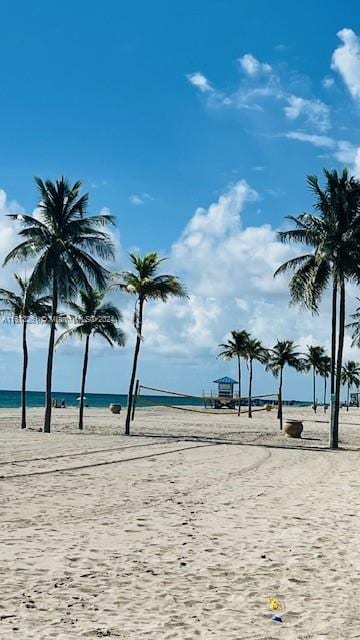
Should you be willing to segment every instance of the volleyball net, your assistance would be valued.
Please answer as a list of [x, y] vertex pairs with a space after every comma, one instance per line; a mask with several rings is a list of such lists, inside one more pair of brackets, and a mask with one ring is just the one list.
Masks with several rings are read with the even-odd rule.
[[222, 415], [236, 415], [248, 413], [251, 407], [251, 413], [262, 411], [271, 411], [274, 407], [278, 405], [278, 393], [253, 394], [251, 397], [247, 396], [221, 396], [213, 394], [204, 394], [200, 395], [188, 394], [176, 391], [153, 387], [144, 384], [137, 382], [133, 401], [133, 410], [132, 417], [134, 420], [135, 407], [163, 407], [170, 410], [205, 414]]

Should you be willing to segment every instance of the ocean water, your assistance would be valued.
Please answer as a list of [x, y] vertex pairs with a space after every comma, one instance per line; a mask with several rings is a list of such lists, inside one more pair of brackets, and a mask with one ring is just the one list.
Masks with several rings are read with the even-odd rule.
[[[181, 405], [191, 405], [202, 406], [204, 402], [200, 399], [192, 398], [184, 398], [172, 396], [151, 395], [147, 395], [144, 399], [139, 398], [138, 403], [139, 407], [162, 405], [172, 405], [176, 404]], [[120, 404], [124, 408], [127, 403], [127, 394], [104, 394], [86, 393], [86, 403], [91, 407], [108, 407], [110, 403], [115, 403]], [[4, 390], [0, 390], [0, 408], [16, 408], [21, 406], [21, 396], [20, 391]], [[79, 392], [74, 393], [66, 392], [53, 392], [52, 397], [60, 403], [64, 399], [66, 406], [78, 406], [80, 402], [76, 399], [79, 397]], [[45, 392], [27, 391], [27, 407], [44, 407], [45, 401]]]
[[[199, 398], [186, 397], [186, 398], [168, 395], [145, 395], [139, 397], [137, 404], [140, 407], [172, 405], [197, 406], [203, 406], [203, 400]], [[86, 402], [89, 407], [108, 407], [110, 403], [115, 403], [120, 404], [124, 408], [127, 403], [127, 394], [104, 394], [86, 393]], [[21, 396], [20, 391], [6, 390], [0, 390], [0, 408], [18, 408], [21, 404]], [[52, 397], [60, 404], [63, 399], [67, 406], [79, 406], [79, 392], [53, 392]], [[44, 407], [45, 401], [45, 393], [36, 391], [27, 391], [27, 407]], [[299, 406], [309, 406], [311, 402], [293, 401], [284, 402], [284, 405], [289, 404], [293, 404]], [[257, 405], [257, 401], [255, 396], [253, 405]], [[246, 400], [242, 403], [246, 406]]]

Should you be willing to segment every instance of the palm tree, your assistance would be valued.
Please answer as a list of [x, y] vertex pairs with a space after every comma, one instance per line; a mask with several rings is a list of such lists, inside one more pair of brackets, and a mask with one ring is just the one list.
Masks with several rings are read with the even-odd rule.
[[81, 385], [79, 412], [79, 429], [83, 430], [83, 416], [85, 393], [85, 388], [88, 365], [90, 340], [91, 336], [99, 336], [106, 340], [111, 347], [115, 345], [124, 346], [125, 342], [125, 335], [123, 331], [119, 329], [117, 325], [122, 319], [122, 315], [118, 308], [111, 303], [103, 303], [104, 293], [100, 293], [97, 289], [92, 289], [88, 291], [80, 291], [80, 304], [70, 301], [67, 304], [75, 315], [68, 319], [76, 324], [63, 332], [56, 341], [56, 346], [68, 338], [72, 337], [85, 338], [85, 346]]
[[136, 296], [134, 318], [133, 322], [136, 333], [136, 339], [132, 370], [130, 379], [126, 420], [125, 427], [125, 435], [130, 435], [130, 420], [133, 403], [133, 394], [136, 374], [141, 342], [143, 338], [142, 334], [144, 307], [145, 302], [149, 300], [161, 300], [165, 302], [171, 297], [187, 297], [186, 291], [178, 277], [167, 274], [158, 274], [159, 267], [167, 258], [160, 258], [156, 252], [152, 252], [145, 255], [140, 255], [132, 253], [128, 254], [135, 270], [123, 272], [121, 282], [113, 284], [110, 288], [119, 288], [123, 291]]
[[316, 402], [316, 374], [320, 374], [320, 369], [323, 363], [323, 359], [326, 354], [324, 348], [320, 346], [315, 346], [307, 345], [307, 352], [304, 356], [303, 361], [305, 371], [309, 371], [312, 370], [313, 376], [313, 409], [315, 413], [317, 409]]
[[359, 388], [360, 384], [360, 364], [354, 361], [349, 361], [343, 365], [341, 373], [341, 381], [342, 385], [347, 386], [347, 411], [349, 410], [350, 394], [350, 390], [352, 386]]
[[326, 412], [327, 405], [326, 403], [327, 381], [330, 375], [331, 371], [331, 359], [328, 355], [324, 355], [321, 361], [320, 366], [318, 372], [320, 376], [324, 378], [324, 389], [323, 410], [325, 414]]
[[[79, 289], [89, 289], [92, 282], [102, 290], [105, 286], [109, 273], [94, 257], [109, 260], [114, 259], [114, 247], [109, 235], [98, 228], [114, 221], [111, 216], [102, 214], [93, 216], [85, 216], [88, 199], [88, 194], [79, 196], [81, 182], [76, 182], [71, 186], [64, 177], [55, 182], [34, 178], [40, 193], [37, 218], [27, 215], [21, 216], [24, 228], [18, 233], [24, 240], [9, 253], [5, 259], [4, 264], [12, 260], [25, 260], [30, 256], [36, 256], [37, 260], [29, 283], [40, 290], [47, 289], [51, 292], [52, 306], [46, 377], [46, 404], [44, 426], [44, 432], [49, 433], [51, 422], [51, 399], [53, 363], [57, 314], [59, 301], [75, 296]], [[19, 218], [14, 214], [8, 216], [15, 220]]]
[[299, 371], [303, 371], [303, 363], [301, 358], [302, 354], [296, 351], [297, 347], [292, 340], [278, 340], [272, 349], [269, 349], [268, 354], [268, 359], [266, 367], [266, 371], [271, 371], [275, 378], [279, 378], [278, 401], [278, 418], [280, 421], [280, 430], [282, 430], [282, 397], [283, 375], [283, 370], [286, 365]]
[[[309, 248], [309, 252], [286, 262], [276, 271], [275, 275], [289, 271], [293, 272], [289, 287], [292, 302], [302, 304], [314, 313], [318, 312], [322, 296], [330, 281], [332, 286], [331, 358], [331, 393], [335, 398], [334, 410], [330, 425], [330, 448], [338, 448], [338, 437], [341, 373], [344, 340], [345, 318], [345, 285], [347, 280], [352, 279], [359, 283], [360, 219], [360, 182], [349, 174], [345, 168], [340, 176], [336, 170], [330, 171], [324, 170], [326, 182], [325, 189], [321, 189], [316, 176], [308, 176], [307, 183], [315, 197], [315, 214], [304, 213], [296, 217], [290, 216], [289, 219], [295, 224], [296, 228], [278, 233], [281, 242], [293, 242]], [[337, 302], [339, 294], [339, 325], [337, 338]], [[338, 346], [336, 355], [336, 336]]]
[[21, 389], [21, 404], [22, 408], [21, 417], [21, 428], [26, 429], [26, 386], [28, 362], [27, 329], [29, 320], [32, 318], [48, 321], [51, 310], [50, 302], [51, 298], [48, 296], [39, 296], [35, 289], [29, 285], [28, 281], [15, 273], [14, 277], [18, 286], [18, 292], [15, 293], [6, 289], [0, 288], [0, 302], [6, 305], [6, 308], [0, 309], [0, 315], [7, 316], [10, 311], [11, 319], [14, 323], [22, 322], [22, 338], [23, 360], [22, 382]]
[[245, 356], [245, 348], [251, 335], [247, 331], [243, 330], [239, 331], [233, 330], [231, 332], [231, 336], [226, 343], [222, 343], [218, 346], [223, 350], [217, 355], [225, 360], [229, 360], [235, 357], [237, 358], [238, 370], [239, 398], [238, 413], [240, 416], [241, 404], [241, 358]]
[[248, 409], [248, 417], [252, 419], [252, 410], [251, 401], [252, 391], [253, 369], [253, 361], [256, 360], [263, 364], [267, 362], [269, 355], [268, 350], [264, 348], [260, 340], [253, 338], [249, 337], [246, 344], [245, 349], [245, 355], [249, 369], [249, 376]]

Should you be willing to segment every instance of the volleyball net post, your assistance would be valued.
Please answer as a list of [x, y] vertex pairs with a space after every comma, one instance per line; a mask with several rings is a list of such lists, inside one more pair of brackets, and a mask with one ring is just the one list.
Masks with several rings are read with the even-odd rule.
[[131, 420], [134, 421], [135, 415], [136, 406], [137, 400], [139, 393], [140, 386], [139, 379], [136, 380], [135, 391], [133, 397], [133, 403], [132, 407]]

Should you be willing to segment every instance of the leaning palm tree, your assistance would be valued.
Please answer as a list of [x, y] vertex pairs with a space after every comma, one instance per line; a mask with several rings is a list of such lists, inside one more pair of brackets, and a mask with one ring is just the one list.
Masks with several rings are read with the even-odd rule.
[[245, 355], [249, 370], [249, 381], [248, 404], [248, 417], [252, 419], [252, 392], [253, 370], [253, 361], [255, 360], [263, 364], [267, 362], [269, 355], [268, 350], [264, 348], [260, 340], [253, 338], [249, 337], [246, 344], [245, 349]]
[[343, 365], [341, 373], [341, 381], [342, 385], [347, 386], [347, 411], [349, 410], [350, 394], [350, 390], [353, 385], [358, 389], [360, 385], [360, 364], [354, 361], [348, 361]]
[[51, 310], [51, 300], [50, 296], [39, 296], [35, 289], [29, 285], [27, 280], [16, 274], [14, 274], [15, 279], [18, 286], [18, 292], [14, 292], [1, 288], [0, 291], [0, 302], [4, 304], [5, 308], [0, 309], [0, 315], [4, 317], [9, 315], [12, 322], [22, 324], [22, 339], [23, 363], [21, 393], [21, 428], [26, 429], [26, 388], [28, 361], [27, 330], [29, 321], [38, 319], [47, 322], [49, 318]]
[[230, 360], [235, 357], [237, 358], [238, 372], [239, 397], [238, 414], [240, 416], [241, 406], [241, 358], [245, 356], [245, 348], [251, 335], [247, 331], [243, 330], [239, 331], [233, 330], [231, 332], [231, 336], [226, 343], [218, 344], [223, 350], [217, 355], [225, 360]]
[[331, 371], [331, 358], [325, 354], [321, 360], [320, 365], [318, 371], [319, 375], [324, 379], [324, 387], [323, 406], [323, 410], [326, 414], [327, 405], [326, 401], [327, 385], [327, 381], [330, 375]]
[[125, 435], [130, 435], [130, 424], [131, 412], [133, 404], [133, 394], [139, 354], [141, 342], [143, 339], [142, 333], [144, 308], [145, 302], [149, 300], [161, 300], [165, 302], [171, 297], [187, 297], [187, 292], [178, 277], [167, 274], [158, 274], [159, 267], [167, 258], [160, 258], [156, 252], [152, 252], [142, 256], [137, 254], [131, 253], [129, 255], [135, 271], [126, 271], [122, 273], [120, 282], [112, 284], [110, 288], [118, 288], [123, 291], [136, 296], [134, 317], [133, 322], [136, 333], [136, 339], [132, 370], [130, 379], [128, 397], [127, 412], [125, 426]]
[[326, 354], [324, 348], [320, 346], [307, 345], [307, 351], [304, 355], [303, 360], [304, 366], [304, 370], [308, 371], [312, 370], [313, 378], [313, 409], [316, 414], [317, 409], [316, 402], [316, 375], [320, 373], [320, 369], [323, 363], [323, 359]]
[[117, 325], [122, 319], [122, 315], [118, 308], [112, 303], [103, 303], [105, 294], [96, 289], [92, 289], [88, 291], [80, 291], [80, 304], [70, 301], [67, 304], [73, 313], [67, 320], [76, 323], [63, 332], [56, 341], [56, 346], [68, 338], [75, 337], [85, 340], [85, 345], [81, 385], [79, 412], [79, 429], [83, 430], [83, 417], [86, 379], [88, 367], [90, 339], [93, 336], [98, 336], [104, 339], [112, 347], [115, 345], [124, 346], [125, 342], [125, 334]]
[[282, 405], [283, 370], [286, 365], [293, 368], [298, 371], [303, 371], [302, 353], [296, 351], [297, 347], [292, 340], [278, 340], [272, 349], [269, 349], [266, 370], [271, 372], [275, 378], [279, 378], [278, 401], [278, 418], [280, 421], [280, 428], [282, 431], [282, 418], [283, 414]]
[[[51, 422], [51, 395], [56, 323], [59, 301], [75, 296], [79, 289], [89, 289], [92, 282], [102, 290], [106, 284], [109, 273], [95, 258], [110, 260], [114, 258], [114, 247], [110, 236], [98, 228], [115, 221], [110, 215], [85, 216], [89, 195], [79, 195], [81, 183], [77, 182], [71, 186], [64, 177], [55, 182], [34, 178], [40, 193], [40, 200], [36, 216], [22, 215], [22, 228], [19, 234], [23, 241], [10, 252], [5, 259], [4, 264], [12, 260], [26, 260], [29, 256], [37, 258], [30, 282], [40, 290], [49, 290], [52, 298], [51, 320], [46, 375], [46, 402], [44, 426], [44, 432], [49, 433]], [[9, 217], [15, 220], [19, 217], [12, 213]]]
[[[335, 403], [333, 415], [330, 425], [330, 448], [338, 448], [338, 437], [341, 373], [343, 353], [345, 321], [345, 288], [347, 279], [360, 283], [360, 182], [349, 174], [345, 168], [340, 176], [336, 170], [330, 171], [324, 170], [326, 182], [325, 189], [320, 188], [317, 177], [309, 175], [307, 182], [315, 197], [314, 214], [304, 213], [297, 217], [289, 216], [296, 228], [278, 233], [281, 242], [293, 242], [304, 246], [309, 250], [305, 254], [287, 261], [276, 271], [275, 275], [289, 271], [293, 272], [289, 286], [292, 303], [300, 303], [316, 314], [319, 309], [319, 305], [324, 292], [330, 282], [332, 287], [331, 357], [331, 394], [335, 394]], [[337, 317], [338, 295], [339, 304], [338, 337], [337, 335]]]

